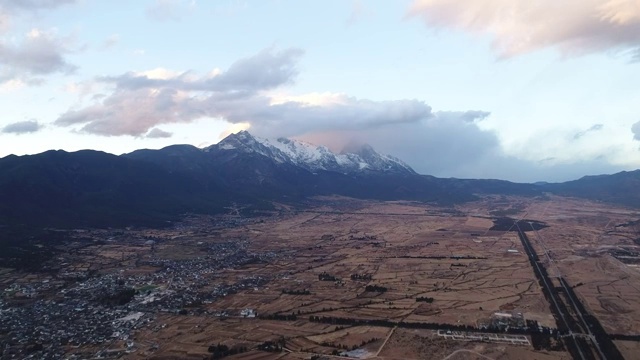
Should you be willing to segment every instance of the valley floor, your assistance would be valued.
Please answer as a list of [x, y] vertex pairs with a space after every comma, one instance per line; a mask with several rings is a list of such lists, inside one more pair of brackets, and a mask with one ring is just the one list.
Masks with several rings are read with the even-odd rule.
[[[58, 246], [56, 254], [38, 273], [6, 269], [0, 271], [0, 283], [3, 287], [0, 340], [5, 344], [2, 359], [31, 353], [34, 358], [65, 356], [141, 359], [204, 358], [224, 355], [231, 359], [327, 359], [338, 356], [378, 359], [573, 359], [577, 357], [566, 337], [571, 335], [551, 309], [517, 231], [492, 230], [494, 219], [501, 216], [545, 222], [548, 227], [527, 231], [528, 238], [555, 289], [562, 293], [560, 278], [564, 279], [589, 314], [594, 315], [625, 359], [639, 358], [640, 322], [640, 235], [639, 212], [590, 202], [556, 197], [526, 198], [495, 196], [450, 209], [409, 202], [375, 202], [336, 197], [317, 198], [313, 207], [305, 212], [282, 206], [275, 215], [260, 218], [222, 217], [192, 217], [170, 229], [88, 230], [74, 232], [72, 240]], [[598, 352], [586, 339], [584, 358], [600, 358]], [[570, 308], [567, 316], [579, 317]]]

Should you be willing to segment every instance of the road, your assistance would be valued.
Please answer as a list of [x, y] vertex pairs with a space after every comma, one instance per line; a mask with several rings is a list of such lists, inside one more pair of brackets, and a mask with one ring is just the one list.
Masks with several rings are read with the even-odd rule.
[[542, 238], [536, 229], [529, 223], [533, 232], [536, 236], [536, 239], [541, 246], [545, 251], [546, 256], [549, 262], [549, 267], [553, 266], [555, 268], [556, 274], [565, 293], [570, 300], [570, 304], [580, 320], [588, 336], [600, 355], [601, 359], [606, 360], [607, 357], [601, 348], [598, 340], [591, 330], [591, 327], [584, 318], [581, 309], [582, 306], [578, 307], [579, 299], [575, 299], [573, 295], [573, 291], [569, 288], [567, 283], [554, 260], [549, 256], [547, 247], [546, 247]]
[[[557, 297], [556, 290], [552, 287], [545, 270], [543, 271], [539, 262], [537, 254], [531, 245], [526, 233], [519, 227], [519, 221], [513, 222], [518, 230], [518, 234], [523, 245], [524, 249], [528, 256], [536, 274], [536, 277], [541, 280], [547, 294], [550, 299], [555, 310], [555, 313], [559, 315], [564, 325], [572, 335], [572, 331], [568, 322], [556, 298]], [[586, 360], [585, 355], [575, 337], [571, 336], [580, 357], [582, 360]]]
[[397, 326], [396, 326], [392, 328], [382, 345], [379, 348], [375, 355], [375, 357], [378, 357], [380, 353], [383, 349], [386, 344], [393, 334], [394, 332], [397, 328]]

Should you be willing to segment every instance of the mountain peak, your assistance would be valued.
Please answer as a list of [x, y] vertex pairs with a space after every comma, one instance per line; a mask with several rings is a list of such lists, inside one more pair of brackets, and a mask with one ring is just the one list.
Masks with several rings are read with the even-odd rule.
[[363, 154], [370, 153], [375, 151], [372, 146], [366, 143], [363, 143], [355, 141], [351, 141], [345, 145], [340, 153], [343, 154], [359, 154], [357, 155]]
[[363, 144], [346, 147], [339, 155], [334, 153], [324, 146], [318, 146], [298, 140], [280, 137], [274, 140], [255, 137], [245, 130], [235, 134], [231, 134], [217, 144], [204, 149], [205, 152], [226, 151], [234, 151], [244, 153], [254, 153], [262, 155], [278, 163], [286, 163], [300, 167], [312, 172], [323, 171], [331, 171], [349, 174], [367, 172], [376, 172], [410, 174], [415, 174], [415, 170], [395, 157], [378, 154], [369, 144]]
[[203, 150], [208, 152], [212, 149], [216, 149], [229, 150], [238, 149], [249, 150], [254, 147], [257, 143], [256, 139], [246, 130], [242, 130], [242, 131], [235, 133], [230, 134], [222, 140], [217, 144], [208, 147]]

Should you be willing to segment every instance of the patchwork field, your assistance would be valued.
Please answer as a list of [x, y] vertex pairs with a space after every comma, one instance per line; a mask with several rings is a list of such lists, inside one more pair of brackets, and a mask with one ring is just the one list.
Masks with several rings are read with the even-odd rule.
[[[255, 219], [193, 217], [176, 228], [161, 230], [127, 230], [114, 237], [109, 231], [95, 231], [83, 235], [100, 241], [76, 249], [63, 257], [65, 272], [113, 274], [139, 291], [128, 311], [141, 311], [142, 320], [131, 327], [130, 336], [83, 348], [131, 359], [211, 358], [218, 349], [236, 349], [238, 354], [224, 354], [231, 359], [319, 359], [337, 356], [379, 359], [568, 359], [573, 355], [554, 334], [560, 321], [553, 313], [517, 231], [491, 230], [500, 214], [509, 213], [511, 218], [541, 221], [547, 226], [528, 231], [528, 237], [555, 288], [560, 288], [560, 276], [568, 282], [589, 313], [594, 314], [626, 359], [639, 358], [637, 337], [640, 332], [640, 262], [638, 212], [577, 200], [548, 197], [539, 199], [490, 197], [450, 209], [420, 203], [363, 201], [345, 198], [320, 198], [311, 210], [299, 211], [283, 208], [279, 214]], [[516, 333], [521, 330], [528, 341], [521, 345], [484, 340], [459, 340], [438, 335], [438, 330], [477, 331]], [[4, 284], [44, 281], [5, 269], [0, 275]], [[81, 354], [82, 346], [69, 352]], [[543, 328], [545, 336], [535, 334]]]

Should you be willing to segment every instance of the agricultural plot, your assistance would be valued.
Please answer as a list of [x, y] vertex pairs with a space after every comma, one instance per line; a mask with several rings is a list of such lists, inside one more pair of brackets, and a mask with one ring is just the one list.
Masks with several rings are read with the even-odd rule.
[[[257, 219], [195, 217], [172, 229], [126, 230], [116, 235], [100, 229], [82, 236], [94, 238], [94, 243], [82, 246], [75, 243], [60, 261], [60, 271], [76, 277], [99, 273], [114, 285], [123, 284], [139, 291], [118, 317], [134, 311], [144, 314], [140, 321], [119, 332], [119, 338], [69, 350], [76, 354], [115, 354], [127, 359], [206, 359], [220, 349], [234, 349], [229, 359], [316, 359], [340, 356], [380, 359], [466, 359], [475, 358], [508, 359], [570, 359], [570, 352], [558, 340], [558, 317], [553, 314], [518, 233], [493, 227], [497, 218], [506, 214], [515, 219], [533, 219], [548, 226], [526, 231], [532, 246], [547, 272], [552, 288], [560, 289], [565, 280], [590, 313], [596, 317], [626, 357], [638, 350], [633, 336], [640, 334], [640, 238], [636, 222], [640, 215], [632, 211], [582, 201], [549, 197], [542, 199], [488, 197], [450, 209], [412, 202], [379, 202], [327, 197], [317, 200], [317, 208], [296, 212], [290, 209], [279, 214]], [[25, 301], [30, 296], [54, 296], [55, 292], [27, 293], [34, 284], [62, 284], [59, 280], [41, 275], [27, 275], [5, 270], [0, 273], [0, 281], [7, 289], [4, 299]], [[503, 317], [522, 316], [522, 325], [500, 325], [495, 313]], [[458, 331], [471, 336], [451, 336], [445, 331]]]

